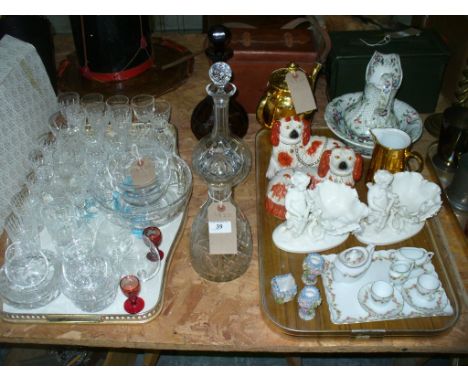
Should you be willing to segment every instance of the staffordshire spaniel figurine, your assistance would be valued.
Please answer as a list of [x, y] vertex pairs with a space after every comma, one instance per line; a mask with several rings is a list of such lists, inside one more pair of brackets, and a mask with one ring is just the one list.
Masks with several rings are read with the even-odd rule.
[[273, 147], [268, 168], [266, 174], [267, 179], [271, 179], [280, 171], [289, 168], [294, 168], [303, 167], [310, 168], [318, 165], [323, 152], [328, 149], [345, 146], [341, 142], [335, 139], [322, 136], [311, 136], [310, 122], [297, 116], [279, 119], [273, 122], [270, 139]]

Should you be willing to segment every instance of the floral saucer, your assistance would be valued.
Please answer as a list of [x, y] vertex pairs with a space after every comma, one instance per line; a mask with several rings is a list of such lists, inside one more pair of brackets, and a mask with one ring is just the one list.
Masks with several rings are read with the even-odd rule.
[[414, 267], [410, 274], [409, 279], [418, 277], [422, 274], [426, 273], [433, 274], [437, 274], [435, 270], [435, 268], [431, 262], [429, 262], [420, 266]]
[[429, 299], [420, 294], [416, 288], [417, 280], [416, 278], [410, 278], [403, 286], [402, 291], [405, 301], [414, 308], [425, 313], [430, 314], [438, 313], [444, 310], [448, 303], [448, 299], [446, 294], [442, 287], [434, 293], [434, 298]]
[[371, 296], [370, 290], [373, 282], [371, 282], [366, 284], [359, 290], [358, 295], [358, 300], [362, 307], [364, 309], [372, 316], [377, 317], [383, 319], [391, 319], [397, 316], [402, 310], [404, 305], [404, 301], [403, 297], [399, 291], [395, 289], [392, 297], [388, 303], [382, 304], [375, 301]]
[[[347, 128], [344, 115], [347, 108], [357, 102], [362, 95], [362, 91], [343, 95], [332, 100], [327, 106], [325, 112], [325, 120], [328, 126], [336, 136], [348, 144], [353, 149], [366, 157], [371, 157], [374, 144], [371, 137], [360, 137]], [[418, 140], [422, 134], [422, 122], [420, 117], [416, 110], [409, 105], [395, 98], [394, 109], [394, 113], [398, 121], [398, 128], [404, 131], [410, 135], [412, 142]]]

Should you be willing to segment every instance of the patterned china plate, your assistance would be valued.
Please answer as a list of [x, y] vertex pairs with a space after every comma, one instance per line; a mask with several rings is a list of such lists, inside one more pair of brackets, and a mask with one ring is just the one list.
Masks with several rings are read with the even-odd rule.
[[410, 278], [403, 286], [402, 291], [404, 298], [409, 305], [416, 309], [425, 313], [431, 314], [441, 312], [445, 308], [448, 303], [448, 299], [446, 294], [442, 288], [436, 291], [433, 299], [428, 299], [419, 293], [416, 287], [417, 279], [415, 278]]
[[390, 319], [397, 316], [402, 310], [404, 305], [404, 300], [402, 295], [398, 290], [394, 289], [394, 293], [391, 299], [388, 303], [382, 304], [375, 302], [371, 296], [370, 290], [373, 282], [371, 282], [366, 284], [359, 290], [358, 295], [358, 300], [362, 307], [364, 309], [371, 315], [379, 318], [386, 319]]
[[[345, 142], [352, 148], [366, 157], [371, 157], [374, 144], [371, 137], [360, 137], [348, 129], [344, 118], [344, 114], [347, 108], [356, 102], [362, 96], [362, 92], [356, 92], [343, 95], [332, 100], [327, 106], [325, 112], [325, 120], [329, 128], [337, 137]], [[394, 112], [399, 124], [398, 128], [404, 131], [410, 135], [412, 142], [418, 140], [422, 134], [422, 122], [420, 117], [416, 110], [404, 102], [395, 99], [394, 108]]]

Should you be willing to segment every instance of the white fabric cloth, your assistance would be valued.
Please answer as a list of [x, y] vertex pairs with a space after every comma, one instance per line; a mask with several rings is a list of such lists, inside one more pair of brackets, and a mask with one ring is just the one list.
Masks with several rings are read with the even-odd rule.
[[7, 35], [6, 34], [0, 41], [0, 172], [1, 176], [0, 187], [0, 230], [3, 229], [5, 219], [10, 212], [9, 205], [12, 196], [17, 193], [25, 182], [26, 175], [32, 170], [28, 160], [28, 155], [35, 146], [40, 135], [48, 131], [48, 120], [51, 114], [57, 110], [57, 103], [55, 94], [41, 59], [33, 45]]

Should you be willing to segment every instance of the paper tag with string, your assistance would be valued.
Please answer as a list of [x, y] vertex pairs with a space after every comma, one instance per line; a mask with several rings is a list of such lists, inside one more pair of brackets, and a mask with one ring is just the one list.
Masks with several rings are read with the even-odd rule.
[[131, 148], [131, 154], [135, 157], [135, 161], [132, 164], [130, 168], [130, 174], [132, 181], [132, 185], [139, 187], [144, 187], [151, 184], [155, 182], [156, 176], [155, 169], [155, 165], [152, 159], [148, 157], [142, 157], [139, 152], [137, 144], [133, 144]]
[[231, 202], [216, 201], [208, 207], [208, 222], [209, 244], [209, 255], [238, 254], [237, 244], [236, 209]]
[[132, 180], [133, 185], [139, 187], [143, 187], [154, 183], [156, 176], [154, 163], [149, 157], [144, 157], [134, 161], [131, 166], [130, 173]]
[[306, 75], [303, 71], [297, 70], [299, 71], [291, 71], [287, 73], [285, 79], [287, 83], [288, 87], [290, 91], [296, 113], [299, 114], [312, 111], [317, 109], [316, 102], [309, 82]]

